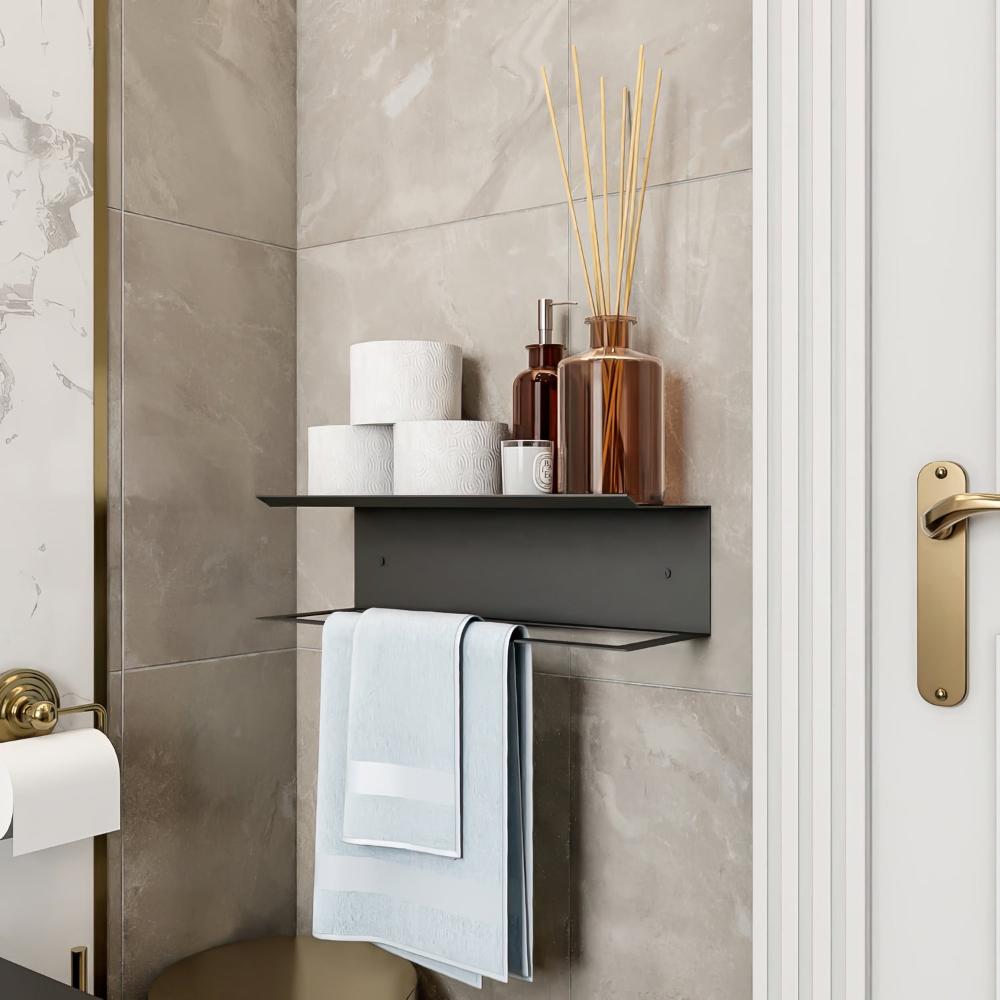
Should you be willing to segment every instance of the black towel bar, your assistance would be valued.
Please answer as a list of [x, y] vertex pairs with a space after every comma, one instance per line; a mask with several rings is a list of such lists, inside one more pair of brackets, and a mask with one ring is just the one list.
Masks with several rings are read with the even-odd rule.
[[[508, 623], [530, 629], [542, 629], [565, 633], [574, 633], [573, 637], [559, 638], [532, 635], [525, 639], [516, 641], [525, 643], [599, 649], [617, 652], [632, 652], [688, 640], [707, 637], [707, 633], [669, 632], [650, 632], [638, 630], [579, 625], [567, 625], [539, 622], [512, 621]], [[329, 615], [344, 611], [359, 612], [365, 608], [338, 608], [318, 611], [262, 616], [257, 620], [266, 621], [286, 621], [300, 624], [322, 626]], [[575, 633], [604, 633], [626, 636], [644, 636], [623, 641], [599, 642], [578, 638]], [[486, 616], [479, 616], [488, 621], [498, 621]]]

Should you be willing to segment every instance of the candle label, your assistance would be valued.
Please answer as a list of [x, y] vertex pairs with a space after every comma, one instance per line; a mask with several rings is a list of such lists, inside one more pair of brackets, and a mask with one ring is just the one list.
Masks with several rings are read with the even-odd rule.
[[533, 484], [539, 491], [547, 493], [552, 492], [553, 478], [553, 467], [551, 450], [539, 452], [534, 459], [532, 471]]

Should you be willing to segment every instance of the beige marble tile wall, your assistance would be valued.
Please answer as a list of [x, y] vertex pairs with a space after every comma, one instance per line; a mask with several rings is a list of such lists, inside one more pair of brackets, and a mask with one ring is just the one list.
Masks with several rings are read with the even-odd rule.
[[295, 487], [295, 0], [250, 4], [237, 0], [111, 0], [110, 95], [113, 365], [112, 520], [116, 538], [111, 697], [119, 712], [124, 791], [122, 836], [111, 857], [111, 996], [140, 1000], [158, 971], [183, 956], [230, 940], [295, 931], [295, 631], [255, 622], [255, 617], [295, 605], [295, 518], [265, 509], [253, 496]]
[[[566, 84], [569, 42], [577, 43], [588, 81], [604, 72], [614, 89], [631, 82], [639, 41], [668, 77], [637, 277], [638, 346], [663, 357], [667, 373], [667, 459], [669, 499], [713, 504], [713, 639], [630, 655], [550, 652], [536, 658], [537, 878], [537, 983], [488, 987], [486, 996], [554, 1000], [610, 1000], [640, 997], [739, 1000], [751, 994], [750, 637], [750, 413], [751, 13], [749, 0], [523, 0], [490, 5], [467, 0], [424, 0], [402, 5], [348, 0], [298, 0], [298, 480], [305, 486], [305, 428], [348, 419], [347, 348], [354, 340], [433, 337], [462, 345], [466, 358], [465, 417], [509, 419], [511, 381], [524, 362], [536, 296], [579, 297], [579, 282], [538, 73], [540, 63], [548, 65], [578, 192], [580, 155]], [[298, 598], [301, 608], [346, 606], [352, 602], [351, 513], [313, 510], [299, 514]], [[299, 640], [298, 775], [298, 923], [309, 929], [319, 631], [301, 628]], [[482, 995], [424, 976], [423, 997], [456, 999]], [[572, 348], [583, 347], [583, 310], [576, 310], [567, 328]]]

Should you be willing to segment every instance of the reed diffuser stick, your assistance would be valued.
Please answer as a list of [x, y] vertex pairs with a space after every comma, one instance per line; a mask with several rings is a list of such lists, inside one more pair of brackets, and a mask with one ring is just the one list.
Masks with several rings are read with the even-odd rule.
[[625, 300], [626, 313], [629, 308], [638, 244], [638, 240], [648, 182], [649, 173], [662, 80], [662, 69], [658, 70], [650, 120], [650, 124], [643, 173], [641, 193], [639, 200], [639, 204], [631, 239], [631, 248], [627, 273]]
[[609, 223], [608, 180], [607, 137], [606, 106], [605, 79], [602, 75], [599, 81], [601, 116], [601, 137], [604, 223], [605, 259], [607, 266], [607, 275], [606, 290], [610, 292], [611, 282], [611, 261]]
[[[629, 96], [627, 87], [623, 87], [622, 92], [621, 125], [619, 160], [619, 180], [618, 193], [619, 197], [618, 216], [618, 226], [616, 248], [616, 258], [617, 256], [617, 249], [620, 245], [624, 228], [626, 159], [625, 155], [629, 110]], [[618, 309], [618, 297], [616, 292], [616, 313]]]
[[588, 297], [592, 311], [596, 314], [597, 306], [587, 268], [586, 255], [583, 245], [574, 205], [571, 188], [549, 84], [546, 69], [542, 67], [541, 72], [549, 113], [566, 195], [578, 248]]
[[644, 46], [640, 46], [636, 74], [635, 104], [631, 117], [631, 131], [625, 189], [623, 196], [625, 202], [623, 230], [620, 235], [618, 251], [618, 272], [616, 284], [616, 315], [621, 315], [623, 273], [633, 217], [633, 197], [636, 178], [639, 142], [641, 134], [642, 90], [644, 75]]
[[595, 210], [592, 176], [584, 107], [577, 48], [573, 44], [571, 51], [577, 100], [578, 116], [582, 154], [582, 164], [585, 180], [587, 206], [589, 219], [596, 290], [597, 304], [602, 314], [607, 310], [603, 285], [603, 268], [601, 262], [598, 228]]

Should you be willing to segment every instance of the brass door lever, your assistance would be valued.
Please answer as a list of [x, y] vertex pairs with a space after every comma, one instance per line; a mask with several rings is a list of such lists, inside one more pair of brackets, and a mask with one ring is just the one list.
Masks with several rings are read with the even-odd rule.
[[[925, 533], [932, 539], [944, 539], [950, 536], [954, 526], [974, 516], [993, 511], [1000, 511], [1000, 494], [976, 493], [956, 493], [937, 502], [923, 513], [923, 525]], [[945, 469], [944, 465], [938, 464], [935, 467]]]

